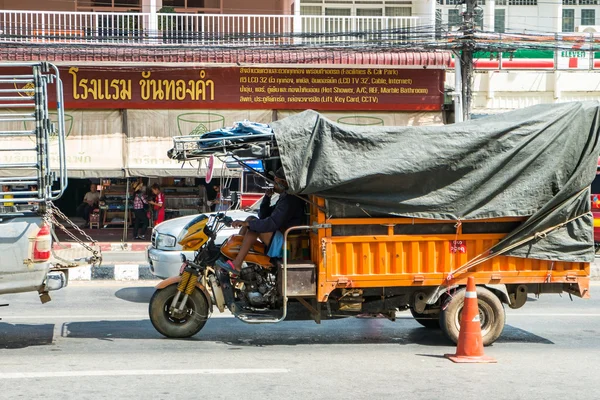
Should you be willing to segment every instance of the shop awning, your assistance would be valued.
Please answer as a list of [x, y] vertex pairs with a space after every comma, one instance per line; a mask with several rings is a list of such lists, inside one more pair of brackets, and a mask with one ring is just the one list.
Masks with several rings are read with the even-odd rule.
[[[198, 161], [183, 163], [167, 158], [167, 151], [173, 147], [173, 136], [179, 136], [193, 134], [200, 134], [232, 125], [235, 121], [239, 121], [247, 119], [255, 122], [270, 123], [274, 113], [270, 110], [200, 110], [196, 111], [168, 110], [127, 110], [127, 130], [128, 134], [125, 141], [126, 151], [126, 163], [125, 167], [129, 176], [156, 177], [206, 177], [206, 164], [200, 165]], [[215, 177], [232, 175], [217, 159], [213, 170]]]
[[126, 176], [124, 152], [123, 150], [125, 138], [123, 133], [122, 116], [121, 112], [117, 110], [85, 111], [76, 110], [65, 113], [66, 153], [66, 158], [69, 178], [114, 178]]
[[[275, 119], [280, 119], [298, 112], [293, 110], [189, 110], [68, 110], [65, 116], [66, 146], [68, 177], [73, 178], [176, 177], [206, 177], [206, 165], [196, 161], [183, 164], [168, 157], [166, 152], [173, 147], [173, 136], [199, 134], [232, 125], [236, 121], [248, 120], [269, 124]], [[339, 123], [348, 125], [399, 126], [442, 125], [441, 111], [431, 112], [325, 112], [326, 116]], [[19, 152], [0, 152], [0, 163], [25, 162]], [[2, 142], [2, 148], [20, 148], [31, 147], [32, 142], [27, 138]], [[236, 171], [226, 169], [220, 161], [216, 159], [213, 176], [218, 177], [236, 175]], [[50, 144], [52, 166], [58, 166], [57, 140], [53, 139]], [[23, 170], [2, 168], [0, 176], [23, 176]], [[14, 130], [23, 129], [23, 123], [15, 122]]]

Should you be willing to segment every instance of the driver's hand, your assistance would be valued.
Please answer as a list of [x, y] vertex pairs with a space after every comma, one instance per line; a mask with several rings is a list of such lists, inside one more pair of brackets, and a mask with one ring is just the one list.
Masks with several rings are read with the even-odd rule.
[[267, 189], [266, 193], [265, 191], [265, 196], [269, 197], [270, 198], [274, 194], [274, 190], [271, 188], [269, 189]]
[[245, 221], [241, 221], [237, 220], [233, 222], [232, 225], [233, 228], [240, 228], [244, 226], [245, 225]]

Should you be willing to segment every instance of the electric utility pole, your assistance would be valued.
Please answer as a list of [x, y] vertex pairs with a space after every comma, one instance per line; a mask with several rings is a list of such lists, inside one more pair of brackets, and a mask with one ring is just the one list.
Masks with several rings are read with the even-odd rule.
[[477, 4], [477, 0], [461, 0], [466, 5], [466, 9], [463, 15], [463, 20], [461, 28], [463, 35], [460, 59], [455, 61], [461, 63], [460, 71], [461, 75], [462, 87], [461, 86], [463, 121], [470, 120], [472, 95], [473, 75], [474, 68], [473, 61], [473, 55], [475, 44], [474, 29], [475, 31], [475, 8]]

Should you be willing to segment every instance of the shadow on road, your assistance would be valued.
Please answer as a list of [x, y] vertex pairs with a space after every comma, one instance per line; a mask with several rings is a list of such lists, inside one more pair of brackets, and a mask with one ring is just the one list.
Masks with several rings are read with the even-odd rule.
[[119, 289], [115, 294], [116, 297], [122, 300], [137, 303], [144, 303], [148, 304], [152, 296], [156, 289], [153, 287], [132, 287], [128, 288]]
[[54, 324], [31, 325], [0, 323], [0, 349], [19, 349], [34, 346], [49, 345], [53, 343], [54, 328]]
[[555, 343], [545, 338], [519, 328], [509, 325], [505, 325], [503, 333], [500, 337], [495, 343], [525, 343], [548, 344], [553, 345]]
[[[402, 319], [394, 323], [386, 320], [362, 320], [352, 319], [324, 321], [320, 326], [311, 321], [294, 321], [273, 325], [246, 325], [232, 318], [214, 318], [209, 320], [204, 328], [196, 336], [185, 340], [203, 342], [218, 342], [233, 346], [252, 346], [256, 347], [273, 346], [340, 344], [397, 344], [401, 345], [414, 344], [429, 346], [453, 346], [440, 330], [424, 329], [412, 320]], [[139, 321], [118, 321], [74, 322], [65, 324], [62, 331], [64, 336], [70, 338], [94, 338], [103, 340], [120, 339], [166, 339], [153, 328], [149, 320]], [[553, 344], [551, 341], [517, 328], [507, 325], [498, 343], [530, 343]]]

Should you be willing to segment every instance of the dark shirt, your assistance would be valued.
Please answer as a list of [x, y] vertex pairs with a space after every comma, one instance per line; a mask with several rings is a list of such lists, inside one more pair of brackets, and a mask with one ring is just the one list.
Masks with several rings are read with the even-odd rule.
[[266, 196], [262, 200], [259, 211], [259, 219], [249, 221], [249, 229], [257, 233], [275, 232], [278, 230], [284, 233], [289, 227], [303, 225], [305, 220], [304, 211], [305, 202], [299, 197], [282, 193], [279, 198], [275, 206], [270, 207], [270, 198]]

